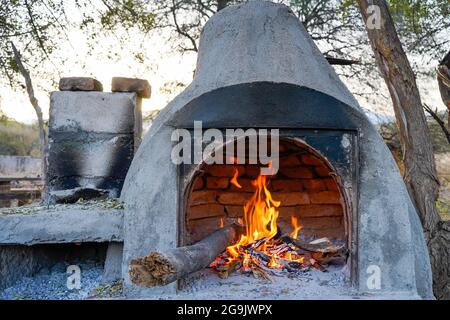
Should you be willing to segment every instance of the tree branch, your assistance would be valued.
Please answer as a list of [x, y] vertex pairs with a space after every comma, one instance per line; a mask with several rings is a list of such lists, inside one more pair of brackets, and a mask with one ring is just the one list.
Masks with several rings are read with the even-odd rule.
[[445, 124], [443, 120], [438, 116], [437, 111], [438, 110], [434, 111], [426, 104], [423, 104], [423, 107], [426, 112], [436, 121], [441, 128], [445, 135], [449, 144], [450, 144], [450, 133]]
[[41, 167], [42, 174], [42, 178], [44, 182], [44, 189], [45, 189], [47, 169], [47, 139], [44, 124], [42, 110], [39, 105], [37, 98], [35, 96], [33, 87], [32, 82], [29, 71], [24, 66], [19, 52], [15, 46], [13, 42], [11, 42], [11, 46], [13, 51], [15, 61], [20, 72], [25, 80], [26, 88], [29, 99], [34, 109], [38, 119], [40, 142]]
[[190, 50], [198, 52], [198, 48], [195, 40], [190, 34], [182, 30], [178, 23], [176, 13], [176, 8], [175, 1], [173, 1], [173, 6], [171, 9], [172, 15], [177, 32], [188, 39], [191, 43], [192, 44], [192, 48], [190, 49], [184, 49], [186, 50]]
[[46, 56], [48, 59], [48, 53], [46, 49], [43, 41], [40, 35], [37, 27], [35, 23], [32, 11], [28, 1], [25, 1], [25, 4], [32, 28], [32, 29], [36, 35], [36, 36], [39, 46]]

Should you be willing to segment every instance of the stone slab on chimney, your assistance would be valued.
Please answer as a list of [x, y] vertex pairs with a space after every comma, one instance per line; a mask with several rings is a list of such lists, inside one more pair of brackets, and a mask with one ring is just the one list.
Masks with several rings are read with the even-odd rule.
[[62, 91], [103, 91], [103, 84], [94, 78], [88, 77], [65, 77], [60, 79], [59, 84], [59, 90]]
[[151, 87], [148, 81], [143, 79], [132, 78], [120, 77], [112, 77], [111, 92], [136, 92], [139, 97], [144, 98], [150, 98], [151, 94]]

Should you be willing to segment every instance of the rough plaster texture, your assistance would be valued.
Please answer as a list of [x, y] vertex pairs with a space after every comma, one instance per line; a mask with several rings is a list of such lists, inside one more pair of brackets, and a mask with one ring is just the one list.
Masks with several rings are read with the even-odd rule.
[[134, 113], [137, 102], [137, 95], [134, 93], [115, 93], [59, 91], [61, 92], [52, 92], [51, 97], [50, 119], [49, 126], [50, 130], [67, 132], [68, 131], [81, 131], [111, 133], [134, 133]]
[[51, 158], [49, 172], [50, 179], [67, 176], [96, 177], [112, 177], [123, 178], [126, 174], [128, 167], [125, 163], [130, 163], [134, 153], [133, 144], [133, 135], [99, 134], [76, 133], [76, 134], [59, 133], [53, 135], [51, 141], [52, 145], [49, 151], [49, 157]]
[[[394, 161], [388, 149], [351, 94], [316, 47], [302, 25], [288, 7], [268, 2], [255, 1], [221, 10], [209, 20], [201, 35], [196, 73], [193, 82], [160, 113], [144, 139], [133, 161], [124, 184], [121, 198], [125, 201], [124, 235], [125, 242], [123, 266], [126, 293], [130, 296], [149, 296], [156, 297], [177, 292], [174, 284], [154, 289], [141, 288], [131, 285], [128, 274], [130, 258], [146, 255], [150, 250], [163, 250], [177, 246], [178, 222], [178, 208], [177, 167], [170, 161], [172, 128], [167, 125], [168, 121], [190, 101], [203, 94], [223, 86], [259, 81], [283, 82], [307, 87], [331, 96], [343, 102], [357, 114], [360, 122], [360, 165], [358, 215], [358, 244], [358, 285], [356, 289], [360, 292], [375, 291], [367, 288], [367, 266], [378, 265], [381, 271], [381, 290], [374, 290], [380, 293], [402, 292], [402, 296], [432, 298], [430, 265], [420, 223]], [[297, 296], [301, 299], [301, 289]]]
[[141, 99], [134, 93], [73, 92], [66, 91], [62, 92], [52, 92], [51, 97], [49, 132], [49, 151], [48, 196], [46, 200], [50, 203], [56, 202], [57, 197], [53, 196], [53, 191], [68, 190], [74, 190], [78, 188], [98, 189], [107, 192], [110, 197], [117, 197], [120, 191], [136, 147], [139, 145], [142, 130]]
[[106, 254], [106, 257], [104, 265], [104, 269], [102, 277], [102, 283], [113, 282], [122, 279], [122, 270], [123, 248], [123, 243], [111, 242], [108, 246]]
[[65, 208], [61, 210], [42, 210], [35, 213], [27, 214], [18, 214], [0, 215], [0, 244], [15, 244], [28, 245], [58, 243], [85, 242], [119, 242], [123, 240], [123, 235], [122, 231], [123, 223], [123, 211], [118, 209], [108, 209], [92, 208], [91, 210], [81, 209], [74, 205], [73, 207]]

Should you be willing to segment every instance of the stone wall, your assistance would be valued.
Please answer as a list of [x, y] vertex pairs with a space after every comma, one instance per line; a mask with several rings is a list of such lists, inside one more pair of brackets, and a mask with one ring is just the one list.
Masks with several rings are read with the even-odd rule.
[[0, 180], [6, 180], [8, 181], [13, 180], [24, 179], [28, 180], [35, 179], [40, 179], [41, 175], [41, 159], [39, 158], [27, 156], [0, 156]]

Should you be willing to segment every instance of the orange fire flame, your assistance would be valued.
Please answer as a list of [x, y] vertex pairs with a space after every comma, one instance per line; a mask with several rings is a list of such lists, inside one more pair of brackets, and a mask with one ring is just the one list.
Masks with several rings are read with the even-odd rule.
[[[231, 258], [238, 258], [242, 260], [244, 270], [254, 259], [242, 248], [249, 245], [251, 245], [271, 258], [267, 263], [267, 267], [276, 269], [283, 268], [283, 265], [279, 263], [278, 259], [283, 259], [292, 261], [303, 262], [303, 258], [290, 252], [271, 252], [271, 245], [269, 240], [273, 239], [277, 234], [278, 230], [277, 225], [277, 221], [279, 214], [278, 208], [282, 202], [274, 200], [267, 186], [268, 185], [267, 176], [259, 175], [256, 180], [252, 181], [252, 185], [255, 186], [255, 192], [244, 206], [244, 218], [237, 221], [245, 226], [245, 232], [237, 243], [228, 247], [226, 251]], [[294, 230], [290, 235], [296, 239], [302, 227], [298, 222], [297, 217], [292, 217], [291, 222]], [[238, 175], [238, 171], [235, 167], [234, 177], [230, 180], [232, 184], [239, 188], [242, 186], [237, 182]], [[262, 241], [258, 245], [258, 241], [263, 239], [266, 241]]]
[[303, 226], [298, 224], [298, 220], [297, 217], [293, 216], [291, 218], [291, 223], [294, 229], [293, 231], [290, 235], [293, 239], [297, 239], [298, 235], [298, 234], [303, 227]]
[[237, 179], [239, 172], [237, 168], [234, 168], [234, 174], [231, 180], [230, 179], [230, 183], [231, 183], [238, 188], [242, 188], [242, 186], [238, 183]]
[[277, 269], [281, 269], [283, 266], [277, 262], [277, 260], [276, 255], [273, 255], [267, 266], [271, 268]]
[[247, 245], [263, 238], [270, 239], [274, 237], [277, 233], [277, 225], [276, 223], [279, 213], [277, 209], [280, 205], [280, 202], [273, 199], [267, 187], [266, 176], [260, 176], [251, 183], [256, 187], [255, 192], [249, 201], [244, 205], [244, 216], [245, 234], [242, 235], [238, 243], [227, 248], [227, 252], [233, 257], [237, 257], [240, 253], [239, 247]]
[[[268, 188], [268, 180], [271, 176], [260, 175], [251, 183], [255, 188], [253, 195], [244, 206], [244, 214], [243, 218], [238, 218], [237, 222], [245, 228], [245, 232], [236, 243], [226, 248], [226, 252], [220, 255], [212, 262], [210, 266], [216, 269], [221, 275], [221, 277], [226, 277], [235, 269], [241, 272], [248, 273], [252, 273], [257, 277], [263, 277], [264, 279], [271, 280], [270, 275], [264, 270], [265, 268], [278, 269], [289, 269], [296, 265], [296, 268], [303, 268], [305, 259], [304, 254], [298, 251], [292, 242], [286, 241], [285, 237], [280, 235], [277, 224], [281, 202], [274, 200]], [[291, 238], [296, 239], [302, 228], [296, 216], [291, 216], [292, 229]], [[238, 181], [239, 170], [234, 167], [234, 173], [230, 182], [238, 188], [242, 188]], [[222, 218], [219, 225], [223, 227], [224, 222]]]

